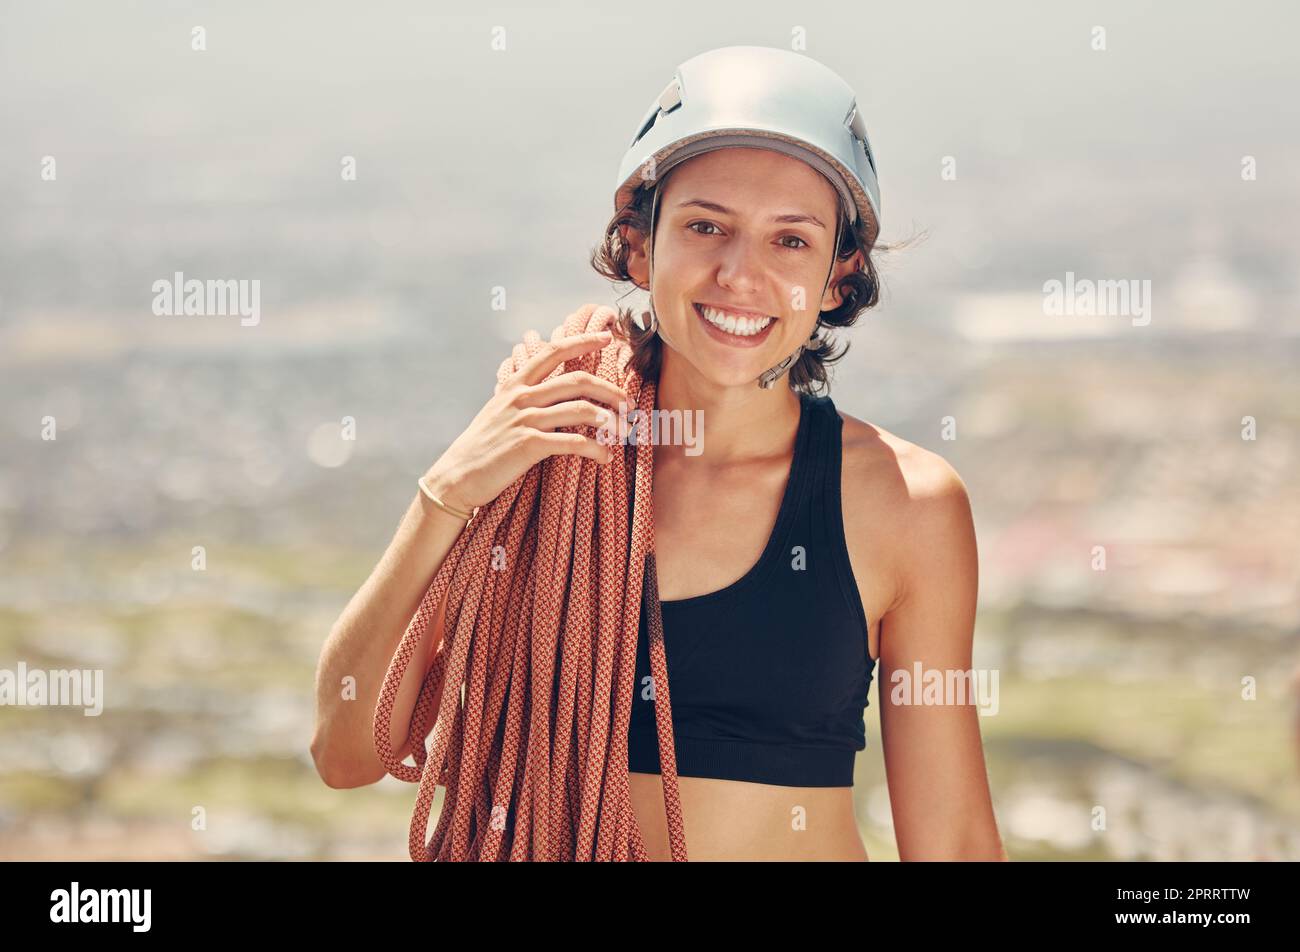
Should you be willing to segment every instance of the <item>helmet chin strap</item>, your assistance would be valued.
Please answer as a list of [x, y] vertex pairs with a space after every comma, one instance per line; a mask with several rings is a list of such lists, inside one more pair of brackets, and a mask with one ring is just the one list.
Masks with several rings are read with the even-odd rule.
[[[755, 382], [760, 389], [771, 389], [779, 378], [784, 375], [801, 355], [806, 346], [801, 344], [794, 352], [772, 367], [761, 373]], [[650, 217], [650, 253], [648, 257], [648, 278], [651, 320], [657, 330], [660, 325], [654, 309], [653, 292], [653, 251], [656, 213], [662, 186], [662, 182], [655, 188]], [[818, 305], [825, 294], [833, 275], [841, 232], [841, 223], [842, 215], [837, 205], [835, 238], [832, 247], [832, 260]]]

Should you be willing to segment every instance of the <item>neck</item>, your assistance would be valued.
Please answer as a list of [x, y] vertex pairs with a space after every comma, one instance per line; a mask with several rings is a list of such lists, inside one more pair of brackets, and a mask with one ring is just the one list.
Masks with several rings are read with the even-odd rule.
[[[792, 442], [800, 417], [800, 397], [782, 376], [771, 389], [760, 389], [755, 381], [742, 386], [720, 386], [701, 377], [669, 348], [664, 346], [655, 406], [663, 414], [679, 410], [683, 416], [697, 419], [702, 430], [699, 441], [704, 448], [702, 455], [708, 466], [725, 466], [785, 452]], [[669, 444], [656, 444], [656, 460], [691, 455], [686, 447]]]

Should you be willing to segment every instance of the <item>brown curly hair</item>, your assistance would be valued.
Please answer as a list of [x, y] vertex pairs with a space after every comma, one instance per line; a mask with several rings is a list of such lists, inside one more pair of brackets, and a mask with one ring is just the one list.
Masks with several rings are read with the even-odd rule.
[[[855, 325], [859, 314], [879, 302], [880, 281], [872, 254], [893, 250], [897, 246], [878, 243], [878, 229], [874, 221], [861, 216], [852, 228], [842, 228], [836, 259], [842, 263], [862, 249], [866, 267], [843, 276], [836, 286], [842, 296], [840, 307], [819, 314], [817, 330], [788, 372], [789, 387], [815, 395], [828, 389], [828, 366], [843, 358], [850, 348], [847, 342], [837, 352], [834, 340], [825, 335], [824, 328], [846, 328]], [[644, 235], [648, 230], [655, 183], [639, 186], [627, 204], [615, 213], [607, 225], [601, 244], [593, 250], [590, 263], [599, 274], [613, 282], [635, 283], [627, 269], [630, 248], [619, 228], [626, 225]], [[657, 379], [662, 361], [662, 341], [652, 328], [643, 329], [635, 322], [630, 308], [619, 308], [619, 315], [611, 326], [612, 332], [629, 343], [632, 349], [632, 366], [645, 379]]]

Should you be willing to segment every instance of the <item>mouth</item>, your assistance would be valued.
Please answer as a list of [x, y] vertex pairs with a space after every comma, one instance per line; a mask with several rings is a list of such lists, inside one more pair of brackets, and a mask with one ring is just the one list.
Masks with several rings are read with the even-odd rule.
[[726, 345], [745, 348], [759, 346], [769, 336], [779, 319], [773, 316], [759, 316], [717, 308], [696, 302], [692, 306], [709, 336]]

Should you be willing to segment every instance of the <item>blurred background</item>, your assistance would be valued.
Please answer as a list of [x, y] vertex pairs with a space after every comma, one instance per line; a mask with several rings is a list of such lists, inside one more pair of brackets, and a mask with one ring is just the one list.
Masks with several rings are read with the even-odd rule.
[[[103, 669], [105, 710], [0, 706], [0, 858], [406, 858], [406, 832], [416, 787], [392, 779], [346, 792], [325, 787], [309, 759], [315, 660], [332, 623], [383, 551], [423, 473], [491, 395], [497, 366], [528, 327], [546, 333], [583, 302], [621, 299], [586, 263], [610, 215], [617, 161], [677, 63], [710, 48], [741, 43], [798, 49], [840, 73], [857, 91], [881, 170], [885, 242], [925, 238], [880, 260], [887, 291], [854, 329], [830, 390], [838, 407], [947, 457], [968, 483], [979, 537], [981, 586], [975, 665], [1000, 671], [1000, 710], [981, 719], [997, 818], [1012, 859], [1300, 859], [1300, 750], [1292, 675], [1300, 658], [1300, 381], [1300, 236], [1300, 65], [1292, 45], [1300, 17], [1288, 3], [988, 4], [678, 3], [638, 6], [482, 3], [470, 16], [415, 3], [0, 3], [0, 667]], [[155, 315], [153, 282], [184, 276], [261, 281], [260, 318]], [[1044, 313], [1044, 282], [1076, 278], [1151, 281], [1151, 320]], [[896, 858], [873, 693], [854, 795], [871, 858]]]

